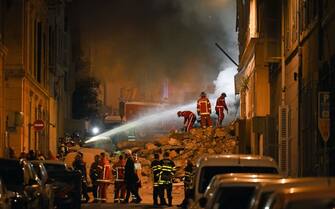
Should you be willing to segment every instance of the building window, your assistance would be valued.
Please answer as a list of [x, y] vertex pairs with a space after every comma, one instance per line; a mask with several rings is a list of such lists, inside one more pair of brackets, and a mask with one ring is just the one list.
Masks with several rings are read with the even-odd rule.
[[36, 41], [37, 39], [36, 48], [36, 75], [35, 75], [38, 82], [41, 83], [42, 75], [42, 26], [41, 22], [37, 22]]
[[302, 0], [300, 5], [302, 29], [304, 30], [308, 29], [310, 25], [317, 16], [318, 0]]
[[67, 91], [68, 89], [68, 73], [66, 72], [64, 72], [64, 91]]

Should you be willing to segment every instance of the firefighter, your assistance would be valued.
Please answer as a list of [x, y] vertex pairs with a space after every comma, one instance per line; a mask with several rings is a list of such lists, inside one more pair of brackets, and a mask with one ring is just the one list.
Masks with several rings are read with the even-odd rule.
[[[172, 186], [173, 180], [175, 173], [175, 163], [171, 160], [169, 158], [169, 153], [167, 152], [164, 153], [164, 158], [160, 161], [161, 169], [159, 176], [159, 180], [158, 180], [160, 191], [160, 198], [161, 200], [165, 199], [165, 189], [167, 193], [168, 202], [168, 206], [172, 206]], [[162, 202], [161, 204], [166, 206], [166, 202]]]
[[211, 113], [211, 105], [209, 100], [207, 97], [205, 92], [201, 92], [200, 98], [198, 99], [197, 104], [197, 112], [200, 117], [200, 121], [201, 125], [202, 128], [211, 127], [212, 127], [212, 123], [210, 115]]
[[80, 172], [81, 174], [81, 183], [82, 189], [81, 194], [85, 199], [85, 203], [88, 203], [89, 201], [88, 191], [87, 184], [87, 179], [86, 164], [83, 160], [83, 154], [84, 153], [78, 152], [72, 165], [73, 165], [74, 170], [76, 170]]
[[126, 163], [122, 155], [121, 156], [120, 154], [119, 159], [112, 167], [113, 172], [115, 181], [114, 182], [114, 203], [116, 203], [123, 202], [124, 200], [126, 190], [125, 189], [124, 177], [125, 167], [125, 163]]
[[184, 179], [184, 198], [183, 202], [179, 205], [177, 206], [183, 208], [187, 208], [188, 204], [188, 200], [192, 198], [192, 187], [194, 172], [194, 166], [191, 160], [187, 160], [187, 164], [185, 168], [184, 169], [184, 174], [185, 172]]
[[99, 165], [101, 170], [100, 171], [100, 179], [103, 181], [100, 181], [98, 188], [98, 198], [96, 198], [102, 202], [106, 202], [106, 197], [108, 184], [111, 176], [110, 169], [110, 165], [109, 161], [106, 156], [104, 152], [103, 151], [100, 155], [100, 161]]
[[222, 127], [222, 123], [224, 119], [224, 108], [227, 112], [228, 115], [228, 110], [225, 100], [226, 94], [224, 93], [222, 93], [220, 97], [217, 99], [215, 109], [217, 116], [218, 114], [217, 127]]
[[98, 202], [97, 195], [98, 182], [97, 181], [99, 178], [100, 173], [99, 170], [100, 155], [95, 155], [94, 161], [91, 165], [90, 170], [90, 176], [92, 184], [92, 191], [94, 199], [94, 203]]
[[[159, 184], [158, 185], [159, 176], [161, 169], [160, 161], [159, 158], [159, 154], [157, 153], [154, 154], [154, 159], [151, 163], [151, 168], [153, 176], [153, 205], [154, 207], [158, 207], [158, 197], [160, 197], [161, 198]], [[160, 200], [160, 204], [165, 203], [166, 203], [165, 199], [161, 199]]]
[[177, 113], [178, 117], [179, 117], [183, 116], [184, 118], [184, 130], [185, 132], [189, 132], [193, 127], [194, 124], [196, 120], [196, 116], [193, 112], [189, 111], [178, 111]]

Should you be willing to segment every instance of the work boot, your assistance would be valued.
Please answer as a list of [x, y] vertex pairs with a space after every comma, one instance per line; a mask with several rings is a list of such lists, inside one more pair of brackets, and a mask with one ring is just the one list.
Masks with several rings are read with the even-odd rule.
[[172, 198], [168, 198], [168, 206], [171, 207], [172, 205]]

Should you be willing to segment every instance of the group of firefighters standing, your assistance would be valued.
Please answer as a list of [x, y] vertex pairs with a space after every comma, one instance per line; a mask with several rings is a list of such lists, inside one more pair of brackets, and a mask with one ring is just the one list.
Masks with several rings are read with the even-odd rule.
[[[118, 161], [111, 165], [108, 158], [104, 152], [99, 155], [95, 155], [94, 162], [91, 164], [89, 174], [92, 184], [92, 191], [94, 199], [93, 203], [94, 202], [106, 202], [107, 198], [107, 189], [110, 183], [112, 175], [114, 175], [114, 186], [115, 184], [114, 193], [114, 203], [128, 203], [128, 202], [132, 194], [132, 202], [136, 203], [140, 203], [142, 200], [139, 194], [139, 188], [141, 187], [141, 183], [138, 172], [136, 168], [136, 157], [134, 158], [130, 150], [126, 150], [125, 153], [125, 160], [122, 154], [119, 156]], [[73, 163], [73, 168], [81, 172], [82, 176], [82, 195], [86, 203], [89, 202], [88, 190], [87, 186], [86, 165], [83, 159], [83, 153], [78, 153]]]
[[[197, 113], [200, 118], [200, 124], [202, 128], [211, 127], [212, 127], [212, 120], [210, 116], [212, 112], [210, 102], [205, 92], [201, 92], [200, 97], [197, 101]], [[226, 94], [222, 93], [218, 99], [217, 97], [215, 108], [216, 113], [218, 117], [216, 127], [222, 127], [222, 123], [224, 119], [224, 110], [226, 110], [228, 115], [228, 108], [225, 100]], [[194, 124], [196, 120], [196, 115], [191, 111], [186, 110], [188, 111], [178, 111], [177, 113], [178, 117], [184, 117], [184, 126], [185, 132], [189, 132], [193, 127]]]

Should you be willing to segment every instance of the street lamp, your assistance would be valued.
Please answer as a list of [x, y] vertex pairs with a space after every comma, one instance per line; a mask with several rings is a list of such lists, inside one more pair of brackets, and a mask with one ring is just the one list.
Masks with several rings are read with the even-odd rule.
[[100, 131], [101, 130], [97, 127], [93, 127], [92, 130], [91, 130], [93, 135], [95, 135], [99, 133]]

